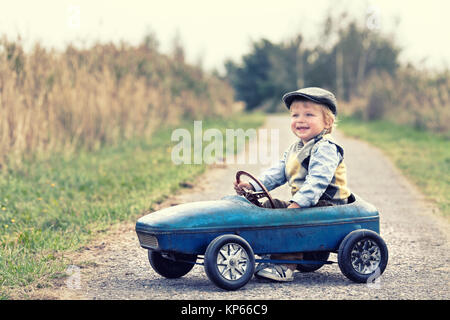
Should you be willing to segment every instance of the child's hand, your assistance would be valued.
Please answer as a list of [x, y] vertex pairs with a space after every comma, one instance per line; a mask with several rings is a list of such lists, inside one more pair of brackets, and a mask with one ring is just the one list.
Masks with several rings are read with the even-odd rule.
[[300, 207], [296, 202], [292, 202], [287, 208], [289, 209], [300, 208]]
[[254, 190], [253, 186], [249, 183], [245, 182], [240, 182], [238, 185], [236, 181], [234, 181], [233, 184], [234, 184], [234, 188], [237, 194], [240, 195], [244, 195], [245, 191], [244, 188], [250, 190]]

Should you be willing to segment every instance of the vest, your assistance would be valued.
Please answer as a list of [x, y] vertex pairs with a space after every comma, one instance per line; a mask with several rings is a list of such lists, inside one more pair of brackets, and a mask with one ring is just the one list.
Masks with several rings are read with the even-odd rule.
[[305, 144], [301, 141], [292, 145], [288, 151], [286, 157], [285, 174], [293, 196], [302, 186], [308, 174], [309, 164], [311, 155], [321, 143], [328, 141], [336, 145], [337, 149], [341, 156], [341, 160], [338, 165], [333, 177], [330, 183], [322, 195], [319, 200], [326, 200], [338, 204], [342, 204], [351, 194], [351, 193], [347, 186], [346, 168], [343, 160], [344, 152], [343, 148], [333, 141], [330, 135], [321, 133], [321, 134], [312, 139]]

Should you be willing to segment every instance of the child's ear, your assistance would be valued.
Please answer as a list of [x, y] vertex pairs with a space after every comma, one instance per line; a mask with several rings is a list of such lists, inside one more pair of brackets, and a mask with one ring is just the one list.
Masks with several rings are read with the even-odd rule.
[[334, 123], [334, 119], [330, 117], [328, 117], [325, 122], [326, 124], [326, 128], [328, 133], [330, 133]]

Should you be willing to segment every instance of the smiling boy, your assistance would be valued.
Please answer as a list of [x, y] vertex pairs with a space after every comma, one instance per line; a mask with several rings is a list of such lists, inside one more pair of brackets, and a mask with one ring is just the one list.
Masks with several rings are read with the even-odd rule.
[[[289, 202], [279, 200], [275, 201], [277, 207], [290, 209], [345, 204], [351, 193], [347, 187], [346, 170], [343, 160], [343, 148], [334, 142], [330, 135], [335, 125], [337, 112], [337, 101], [331, 92], [320, 88], [313, 87], [302, 89], [285, 94], [282, 99], [291, 114], [291, 130], [299, 139], [290, 146], [284, 153], [283, 157], [277, 165], [265, 171], [258, 179], [269, 191], [288, 182], [292, 196]], [[278, 281], [293, 281], [293, 273], [296, 268], [295, 264], [280, 265], [270, 264], [262, 264], [257, 267], [255, 274], [258, 276]], [[234, 185], [237, 194], [242, 194], [244, 188], [256, 191], [260, 191], [258, 186], [251, 183], [243, 182]], [[272, 259], [298, 260], [302, 259], [302, 253], [270, 255]]]

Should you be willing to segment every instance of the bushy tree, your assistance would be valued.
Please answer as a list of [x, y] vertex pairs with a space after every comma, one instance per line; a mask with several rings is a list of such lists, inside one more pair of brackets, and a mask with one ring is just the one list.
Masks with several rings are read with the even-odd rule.
[[352, 97], [358, 95], [364, 81], [372, 72], [386, 72], [394, 76], [399, 64], [397, 60], [400, 50], [389, 38], [367, 28], [359, 26], [356, 21], [351, 21], [344, 26], [335, 22], [332, 17], [327, 17], [324, 23], [324, 29], [320, 43], [313, 47], [305, 47], [302, 42], [303, 36], [300, 34], [285, 43], [273, 43], [265, 38], [253, 43], [251, 52], [244, 56], [241, 63], [226, 61], [227, 78], [236, 91], [236, 97], [245, 102], [247, 110], [252, 110], [265, 104], [268, 111], [274, 110], [284, 92], [297, 89], [302, 86], [319, 86], [330, 90], [336, 93], [339, 99], [348, 100]]

